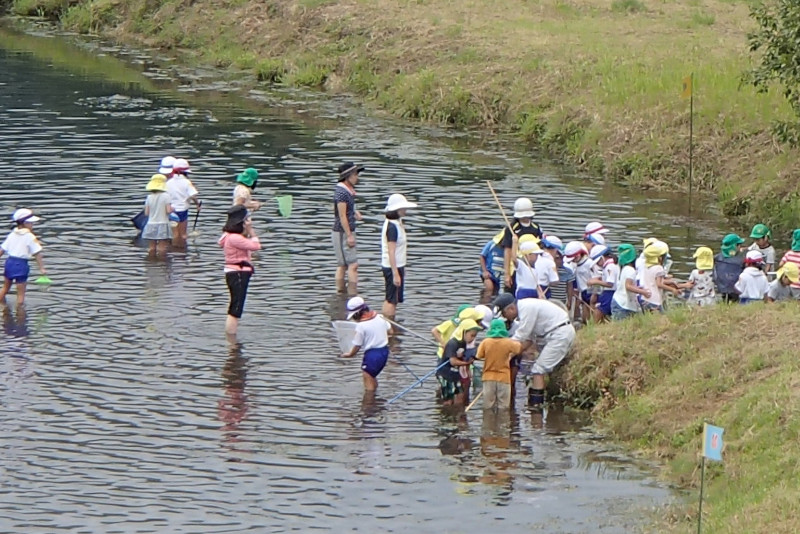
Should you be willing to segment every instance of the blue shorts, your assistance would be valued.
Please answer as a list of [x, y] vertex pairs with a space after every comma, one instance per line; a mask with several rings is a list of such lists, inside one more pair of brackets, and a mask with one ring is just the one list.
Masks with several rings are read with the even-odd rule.
[[388, 360], [389, 350], [388, 346], [385, 347], [369, 349], [365, 351], [362, 361], [361, 369], [374, 378], [378, 376], [385, 366]]
[[169, 214], [169, 219], [177, 222], [183, 222], [188, 221], [189, 211], [188, 209], [184, 211], [175, 211]]
[[27, 282], [30, 271], [29, 260], [10, 256], [5, 260], [4, 273], [4, 278], [14, 283], [23, 283]]
[[604, 290], [598, 297], [597, 303], [597, 307], [605, 316], [609, 316], [612, 314], [612, 310], [611, 306], [614, 294], [614, 290]]
[[592, 294], [587, 290], [585, 290], [581, 292], [581, 300], [587, 304], [590, 304]]
[[[518, 288], [515, 296], [517, 300], [528, 298], [538, 298], [538, 292], [536, 289], [522, 288]], [[551, 292], [548, 286], [541, 286], [547, 299], [551, 299]]]

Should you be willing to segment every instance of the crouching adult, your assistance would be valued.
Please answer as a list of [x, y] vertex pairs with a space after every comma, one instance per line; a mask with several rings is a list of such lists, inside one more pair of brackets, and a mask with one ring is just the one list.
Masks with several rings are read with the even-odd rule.
[[512, 339], [521, 343], [523, 353], [535, 343], [537, 337], [543, 338], [544, 344], [536, 360], [531, 367], [528, 395], [529, 406], [536, 408], [541, 407], [544, 402], [545, 376], [551, 373], [570, 351], [574, 342], [576, 333], [568, 314], [562, 307], [548, 300], [529, 298], [517, 300], [509, 293], [502, 293], [494, 302], [498, 312], [508, 321], [517, 323], [512, 335]]

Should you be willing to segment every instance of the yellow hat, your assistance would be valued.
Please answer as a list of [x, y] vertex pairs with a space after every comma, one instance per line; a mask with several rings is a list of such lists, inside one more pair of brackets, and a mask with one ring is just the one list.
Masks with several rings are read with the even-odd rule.
[[167, 191], [166, 184], [167, 178], [162, 174], [154, 174], [151, 178], [146, 187], [146, 191], [160, 191], [164, 192]]
[[459, 312], [458, 317], [459, 321], [472, 320], [477, 322], [483, 319], [483, 314], [479, 311], [473, 307], [469, 307]]
[[696, 259], [696, 268], [699, 270], [708, 270], [712, 269], [714, 265], [714, 261], [713, 257], [714, 255], [713, 250], [708, 247], [700, 247], [694, 252], [693, 258]]
[[540, 239], [534, 235], [530, 234], [525, 234], [521, 236], [520, 235], [518, 243], [521, 245], [524, 243], [529, 242], [540, 243]]
[[788, 278], [790, 282], [795, 284], [800, 283], [800, 269], [797, 264], [791, 262], [787, 262], [776, 272], [776, 277], [779, 281], [784, 275]]
[[658, 259], [662, 256], [668, 254], [669, 248], [667, 244], [661, 241], [655, 240], [645, 247], [644, 252], [646, 266], [650, 266], [658, 264]]
[[539, 245], [535, 241], [529, 240], [520, 244], [518, 252], [518, 256], [521, 257], [525, 256], [529, 254], [540, 254], [543, 252]]

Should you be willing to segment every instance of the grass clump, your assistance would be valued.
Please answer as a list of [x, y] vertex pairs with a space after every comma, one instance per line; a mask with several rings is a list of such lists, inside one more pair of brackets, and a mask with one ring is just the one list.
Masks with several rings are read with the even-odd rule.
[[[793, 533], [800, 521], [800, 417], [800, 366], [792, 332], [800, 328], [800, 315], [797, 301], [771, 305], [726, 306], [704, 309], [677, 309], [665, 315], [639, 316], [627, 321], [588, 327], [579, 333], [578, 349], [572, 359], [554, 374], [552, 384], [560, 384], [562, 397], [585, 407], [592, 406], [604, 426], [622, 441], [628, 442], [667, 464], [666, 477], [685, 488], [698, 491], [702, 425], [705, 421], [725, 428], [724, 463], [707, 465], [704, 528], [714, 533]], [[674, 515], [683, 518], [669, 527], [669, 531], [684, 532], [696, 522], [696, 501]]]
[[613, 0], [611, 4], [611, 11], [619, 13], [637, 13], [646, 11], [645, 5], [639, 0]]
[[266, 59], [258, 62], [255, 67], [256, 76], [258, 80], [270, 83], [281, 83], [286, 73], [286, 67], [282, 60], [276, 59]]

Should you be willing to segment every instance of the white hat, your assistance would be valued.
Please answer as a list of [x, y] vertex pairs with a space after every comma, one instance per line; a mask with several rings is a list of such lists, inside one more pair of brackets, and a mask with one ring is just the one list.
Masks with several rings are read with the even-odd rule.
[[586, 240], [590, 241], [596, 245], [605, 245], [606, 243], [605, 239], [603, 235], [599, 233], [593, 233], [585, 236]]
[[159, 170], [159, 173], [167, 175], [172, 173], [175, 162], [175, 158], [171, 156], [167, 156], [162, 158]]
[[553, 235], [549, 235], [545, 234], [542, 239], [541, 243], [546, 248], [555, 248], [560, 251], [564, 251], [564, 246], [562, 241], [557, 236]]
[[384, 212], [389, 212], [396, 211], [402, 209], [414, 208], [417, 207], [417, 203], [409, 202], [404, 195], [396, 193], [389, 196], [387, 202]]
[[17, 223], [26, 222], [36, 222], [41, 219], [33, 214], [32, 210], [26, 208], [22, 208], [15, 211], [12, 217], [13, 221]]
[[585, 227], [584, 237], [587, 237], [592, 234], [604, 234], [609, 231], [599, 222], [589, 222]]
[[747, 252], [745, 258], [747, 261], [755, 263], [761, 262], [765, 259], [763, 255], [760, 251], [754, 250]]
[[532, 202], [529, 198], [521, 197], [514, 202], [514, 218], [532, 218], [535, 214]]
[[543, 252], [539, 245], [535, 241], [531, 240], [530, 241], [526, 241], [520, 244], [518, 252], [523, 255], [530, 254], [540, 254]]
[[175, 171], [179, 169], [184, 173], [191, 173], [190, 166], [187, 160], [180, 158], [174, 160], [172, 167]]
[[347, 319], [351, 319], [355, 314], [367, 306], [363, 298], [358, 296], [356, 296], [349, 299], [346, 305], [346, 308], [348, 312]]
[[477, 305], [473, 308], [480, 313], [484, 315], [481, 321], [482, 326], [486, 329], [490, 328], [490, 324], [494, 317], [494, 314], [492, 309], [485, 305]]
[[570, 241], [566, 246], [564, 250], [564, 255], [568, 257], [573, 257], [581, 253], [588, 254], [588, 252], [585, 246], [582, 242], [576, 241]]
[[610, 249], [605, 245], [594, 245], [590, 252], [590, 259], [596, 264], [600, 259], [600, 258], [609, 253], [610, 253]]

